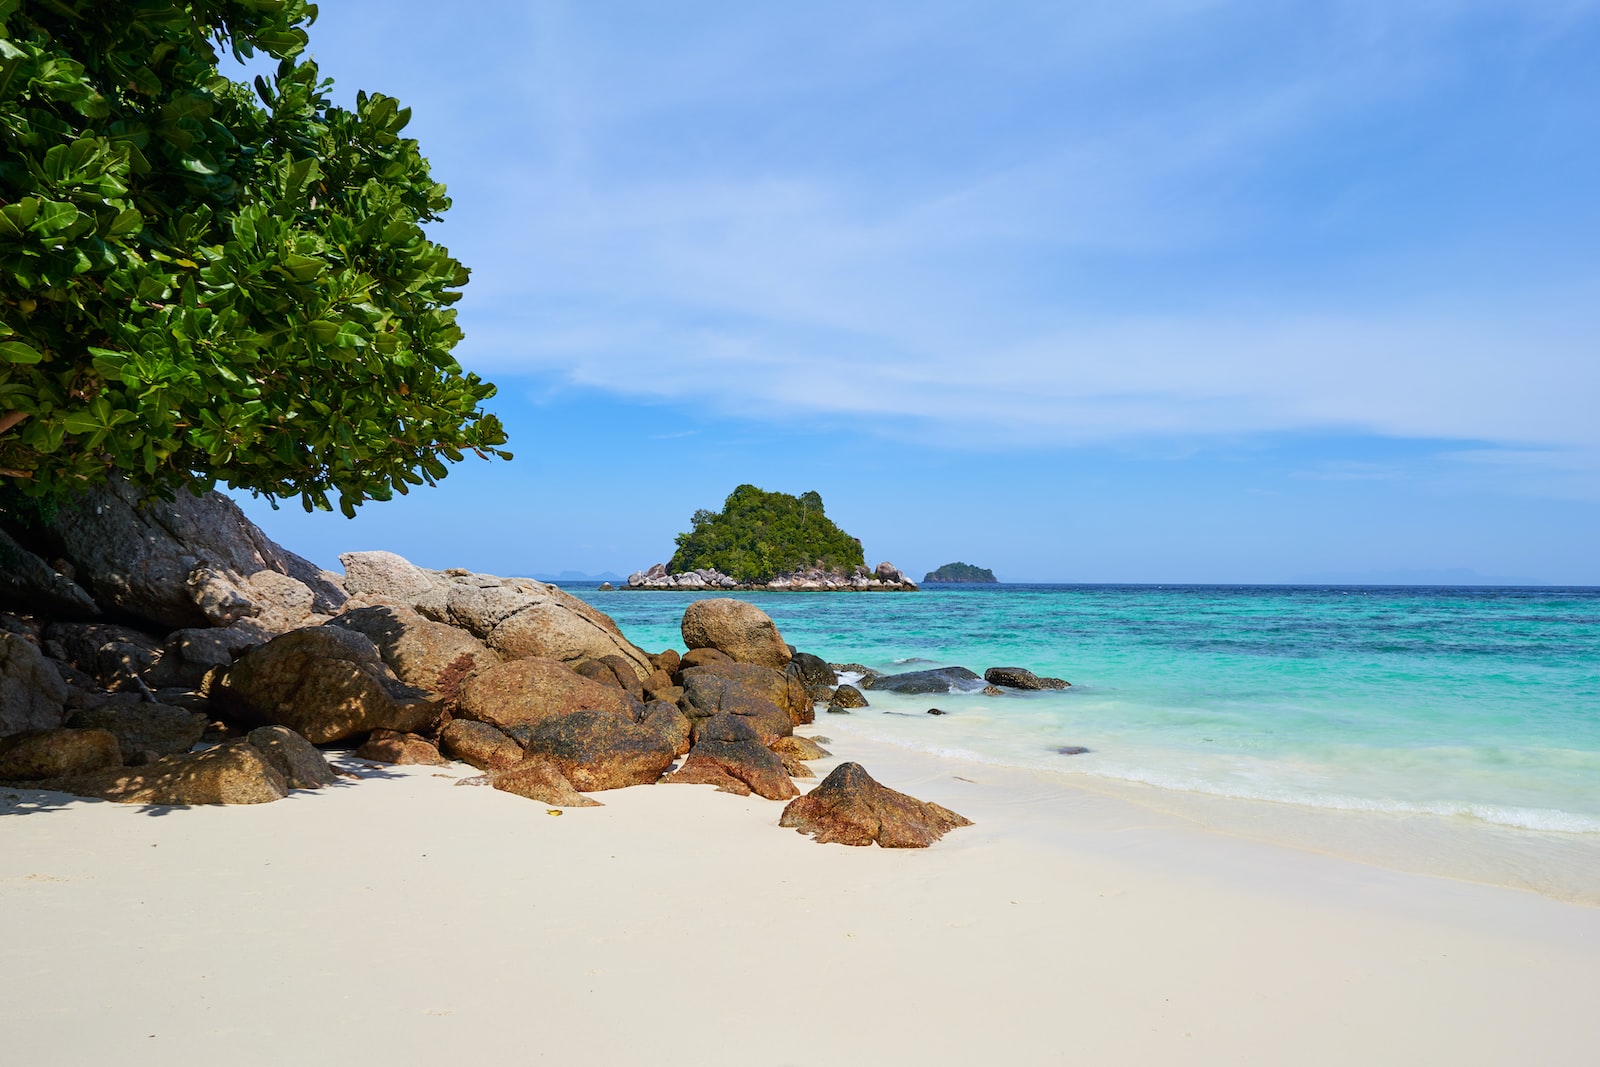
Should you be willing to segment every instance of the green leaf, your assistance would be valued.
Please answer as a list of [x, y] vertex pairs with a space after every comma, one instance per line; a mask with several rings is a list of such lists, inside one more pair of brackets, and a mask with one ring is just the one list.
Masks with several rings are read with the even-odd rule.
[[21, 341], [6, 341], [0, 343], [0, 359], [13, 364], [35, 364], [41, 362], [42, 356], [35, 348]]

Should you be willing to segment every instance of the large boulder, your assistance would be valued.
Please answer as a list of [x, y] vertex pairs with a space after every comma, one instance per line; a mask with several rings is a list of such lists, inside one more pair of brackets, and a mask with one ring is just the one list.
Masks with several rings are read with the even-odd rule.
[[813, 720], [813, 705], [803, 686], [794, 675], [750, 664], [716, 663], [701, 667], [688, 668], [681, 673], [684, 705], [698, 707], [702, 716], [719, 710], [723, 693], [735, 691], [767, 701], [784, 710], [793, 725], [802, 725]]
[[1070, 683], [1061, 678], [1037, 676], [1028, 669], [1019, 667], [990, 667], [983, 675], [984, 680], [992, 685], [1024, 690], [1058, 690], [1070, 687]]
[[94, 729], [107, 731], [117, 739], [122, 753], [132, 763], [135, 757], [151, 758], [188, 752], [201, 739], [207, 723], [206, 715], [159, 703], [118, 699], [98, 706], [79, 709], [70, 714], [66, 724], [77, 729]]
[[486, 723], [465, 719], [453, 719], [441, 728], [439, 742], [441, 752], [448, 757], [487, 771], [504, 770], [522, 762], [524, 755], [522, 747], [500, 730]]
[[462, 627], [505, 658], [541, 657], [574, 666], [583, 661], [615, 655], [626, 661], [636, 678], [642, 679], [654, 668], [648, 655], [625, 639], [611, 617], [555, 586], [521, 578], [504, 578], [458, 570], [438, 572], [419, 569], [394, 554], [364, 552], [341, 555], [352, 592], [365, 604], [396, 604], [412, 608], [431, 619]]
[[4, 531], [0, 529], [0, 604], [13, 604], [23, 609], [58, 618], [92, 617], [101, 613], [98, 605], [73, 579], [27, 549]]
[[606, 711], [582, 710], [534, 723], [526, 732], [525, 748], [529, 757], [540, 756], [550, 759], [577, 790], [585, 792], [653, 783], [659, 779], [676, 757], [674, 746], [660, 731], [635, 723], [630, 718]]
[[484, 722], [503, 730], [582, 710], [596, 710], [631, 719], [633, 707], [626, 693], [615, 686], [607, 686], [584, 677], [557, 661], [540, 658], [525, 658], [497, 664], [467, 677], [458, 691], [454, 712], [457, 716]]
[[121, 751], [115, 737], [103, 730], [58, 728], [25, 732], [0, 739], [0, 780], [25, 781], [63, 777], [122, 766]]
[[43, 648], [46, 653], [95, 679], [97, 686], [110, 690], [138, 689], [138, 681], [155, 680], [158, 686], [162, 680], [152, 679], [153, 672], [164, 656], [164, 641], [141, 630], [126, 626], [102, 622], [58, 622], [45, 626]]
[[400, 606], [369, 606], [348, 611], [331, 620], [328, 624], [361, 633], [373, 642], [385, 662], [404, 683], [439, 694], [446, 701], [455, 699], [465, 678], [475, 670], [500, 663], [500, 657], [479, 640], [461, 628], [428, 619], [413, 610]]
[[692, 741], [692, 727], [689, 719], [676, 704], [661, 700], [655, 700], [644, 705], [636, 720], [640, 725], [656, 731], [672, 744], [675, 755], [683, 755], [689, 751]]
[[[795, 718], [788, 709], [773, 702], [766, 691], [755, 685], [742, 684], [741, 679], [717, 672], [718, 668], [694, 668], [684, 672], [684, 698], [680, 705], [691, 724], [692, 736], [697, 738], [700, 726], [714, 715], [724, 713], [745, 719], [764, 744], [770, 745], [780, 737], [793, 733]], [[779, 677], [775, 671], [751, 667]]]
[[163, 806], [266, 803], [286, 797], [289, 787], [284, 777], [258, 749], [242, 737], [203, 751], [165, 757], [144, 767], [112, 769], [39, 783], [42, 787], [119, 802]]
[[785, 670], [795, 673], [814, 701], [825, 701], [828, 697], [828, 691], [838, 684], [837, 674], [829, 664], [819, 657], [808, 653], [796, 652]]
[[323, 755], [302, 736], [284, 726], [266, 726], [250, 731], [245, 738], [284, 779], [289, 789], [315, 789], [334, 784], [337, 780], [336, 773]]
[[743, 719], [721, 712], [701, 725], [698, 736], [680, 770], [662, 780], [667, 783], [690, 784], [713, 784], [723, 791], [744, 795], [753, 792], [767, 799], [780, 800], [798, 796], [798, 791], [786, 771], [782, 758], [764, 745], [755, 732]]
[[581, 795], [553, 760], [534, 755], [508, 768], [489, 774], [489, 784], [495, 789], [559, 807], [580, 807], [601, 806], [600, 802]]
[[857, 762], [840, 763], [813, 791], [791, 802], [781, 814], [779, 825], [812, 834], [817, 842], [864, 846], [876, 842], [883, 847], [927, 847], [952, 828], [971, 825], [971, 821], [938, 804], [922, 801], [879, 784]]
[[967, 668], [955, 666], [920, 671], [878, 676], [873, 680], [872, 689], [907, 694], [921, 694], [981, 691], [985, 684], [979, 676]]
[[234, 664], [214, 693], [214, 699], [226, 709], [258, 725], [285, 725], [319, 745], [380, 729], [408, 732], [430, 728], [439, 718], [439, 702], [434, 694], [404, 684], [383, 662], [375, 645], [363, 635], [340, 627], [320, 626], [290, 632], [246, 653]]
[[688, 649], [715, 648], [737, 661], [783, 670], [792, 654], [771, 618], [753, 604], [732, 598], [717, 598], [692, 602], [685, 611], [681, 624], [681, 632]]
[[28, 730], [57, 728], [64, 723], [68, 690], [58, 670], [34, 643], [21, 634], [0, 631], [0, 737]]
[[[50, 532], [75, 568], [77, 578], [99, 605], [170, 628], [225, 624], [264, 613], [269, 615], [293, 601], [310, 607], [309, 617], [288, 623], [296, 626], [333, 612], [346, 598], [334, 577], [268, 539], [229, 498], [212, 491], [199, 496], [180, 490], [171, 501], [150, 498], [140, 489], [118, 476], [64, 504]], [[280, 581], [251, 585], [248, 578], [269, 570], [309, 591], [309, 599]]]
[[352, 754], [357, 758], [398, 765], [442, 765], [450, 762], [441, 755], [437, 746], [417, 734], [387, 730], [375, 730]]

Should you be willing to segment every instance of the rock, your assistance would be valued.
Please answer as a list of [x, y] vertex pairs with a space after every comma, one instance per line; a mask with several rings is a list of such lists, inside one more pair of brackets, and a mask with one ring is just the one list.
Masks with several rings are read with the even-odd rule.
[[673, 746], [674, 756], [684, 755], [690, 750], [692, 739], [691, 722], [677, 705], [663, 700], [655, 700], [645, 705], [637, 720], [640, 725], [658, 732]]
[[947, 714], [946, 712], [941, 709], [935, 707], [927, 709], [927, 714], [931, 715], [940, 716]]
[[520, 762], [509, 768], [491, 773], [489, 782], [496, 789], [558, 807], [578, 807], [601, 806], [600, 802], [581, 795], [552, 760], [535, 757]]
[[730, 664], [736, 662], [732, 657], [716, 649], [710, 648], [690, 649], [680, 660], [673, 673], [680, 674], [684, 671], [695, 667], [708, 666], [719, 664]]
[[0, 530], [0, 603], [11, 604], [55, 618], [84, 618], [100, 615], [100, 609], [88, 593], [70, 578], [21, 545], [4, 530]]
[[[438, 619], [464, 627], [507, 659], [534, 657], [556, 660], [572, 666], [584, 660], [617, 655], [626, 661], [637, 678], [645, 677], [653, 667], [645, 653], [625, 639], [611, 618], [560, 588], [523, 579], [497, 579], [492, 576], [449, 575], [444, 588], [444, 613]], [[433, 617], [425, 603], [419, 609]]]
[[[575, 670], [580, 674], [602, 684], [619, 688], [637, 698], [642, 698], [643, 692], [641, 681], [633, 671], [631, 664], [620, 657], [612, 655], [596, 660], [586, 660], [576, 665]], [[650, 677], [655, 677], [660, 673], [652, 670]]]
[[100, 622], [62, 622], [49, 624], [44, 630], [43, 648], [49, 655], [93, 677], [99, 687], [111, 690], [138, 689], [138, 682], [146, 679], [163, 657], [164, 642], [132, 627]]
[[819, 689], [830, 689], [838, 684], [837, 674], [827, 662], [812, 654], [801, 652], [794, 654], [788, 667], [793, 668], [808, 691]]
[[984, 679], [992, 685], [1025, 690], [1058, 690], [1070, 687], [1070, 683], [1060, 678], [1044, 677], [1035, 676], [1030, 670], [1019, 667], [992, 667], [984, 672]]
[[[765, 743], [770, 744], [779, 737], [792, 733], [796, 718], [787, 708], [774, 702], [773, 695], [788, 700], [788, 680], [774, 671], [749, 665], [728, 664], [702, 668], [693, 668], [684, 672], [684, 696], [681, 706], [696, 731], [700, 722], [722, 711], [750, 720], [750, 724]], [[761, 678], [762, 674], [781, 681], [783, 687], [774, 691], [769, 678]], [[755, 677], [741, 676], [741, 672], [753, 672]]]
[[299, 734], [284, 726], [266, 726], [250, 731], [245, 738], [283, 778], [290, 789], [317, 789], [336, 783], [337, 775], [322, 753]]
[[891, 563], [886, 561], [879, 563], [874, 572], [876, 578], [881, 582], [897, 584], [904, 582], [905, 578], [901, 571]]
[[779, 755], [785, 772], [790, 778], [807, 779], [814, 779], [817, 775], [805, 762], [794, 756], [788, 755]]
[[435, 589], [435, 579], [431, 574], [395, 553], [386, 551], [365, 551], [340, 554], [339, 559], [345, 571], [342, 584], [350, 596], [376, 599], [412, 608]]
[[790, 735], [781, 738], [772, 745], [772, 749], [781, 756], [791, 757], [801, 760], [816, 760], [830, 757], [830, 753], [814, 740], [797, 735]]
[[524, 757], [523, 749], [507, 735], [489, 724], [467, 719], [453, 719], [440, 730], [440, 748], [444, 755], [487, 771], [503, 770], [520, 764]]
[[347, 611], [327, 623], [365, 635], [376, 646], [385, 664], [406, 684], [434, 692], [445, 702], [455, 699], [465, 678], [475, 670], [498, 664], [501, 658], [474, 636], [458, 627], [428, 619], [411, 609], [397, 606], [369, 606]]
[[34, 643], [20, 634], [0, 631], [0, 737], [29, 730], [58, 728], [64, 723], [68, 689], [57, 670]]
[[111, 768], [119, 768], [122, 764], [121, 750], [115, 737], [105, 730], [57, 728], [31, 731], [0, 738], [0, 780], [27, 781], [64, 777]]
[[146, 498], [142, 490], [115, 476], [62, 507], [51, 529], [75, 568], [77, 579], [103, 608], [116, 610], [172, 629], [210, 624], [225, 625], [281, 605], [281, 600], [258, 604], [250, 598], [271, 593], [266, 585], [251, 586], [246, 579], [267, 570], [292, 579], [311, 591], [313, 612], [332, 613], [346, 598], [336, 579], [271, 541], [246, 518], [234, 502], [218, 492], [196, 495], [180, 489], [172, 501]]
[[976, 692], [982, 688], [982, 680], [973, 672], [963, 667], [953, 666], [877, 677], [872, 684], [872, 689], [909, 694], [919, 694], [961, 692]]
[[615, 686], [606, 686], [578, 674], [560, 662], [539, 658], [526, 658], [498, 664], [479, 671], [468, 677], [458, 691], [455, 712], [457, 716], [487, 723], [504, 731], [513, 726], [532, 723], [582, 710], [596, 710], [631, 719], [633, 708], [627, 694]]
[[739, 661], [782, 670], [792, 657], [771, 618], [752, 603], [731, 598], [695, 601], [686, 608], [681, 624], [681, 631], [688, 649], [714, 648]]
[[787, 673], [750, 664], [722, 663], [686, 669], [681, 674], [686, 712], [694, 716], [689, 705], [700, 708], [702, 716], [718, 711], [722, 692], [730, 687], [778, 706], [788, 715], [791, 725], [801, 725], [811, 722], [814, 717], [812, 702], [797, 678]]
[[654, 667], [670, 676], [678, 672], [681, 659], [679, 653], [674, 649], [668, 649], [650, 658]]
[[950, 829], [971, 824], [969, 820], [937, 804], [921, 801], [879, 784], [857, 762], [840, 763], [812, 792], [791, 802], [784, 810], [778, 824], [812, 834], [817, 842], [864, 846], [876, 841], [881, 847], [927, 847]]
[[990, 696], [994, 696], [1005, 695], [1005, 691], [999, 687], [987, 683], [981, 691], [983, 695]]
[[675, 703], [682, 697], [682, 688], [674, 683], [670, 674], [658, 668], [641, 684], [640, 696], [646, 700], [662, 699]]
[[430, 728], [438, 719], [438, 701], [434, 694], [403, 684], [383, 662], [375, 645], [366, 636], [341, 627], [321, 626], [292, 631], [246, 653], [229, 671], [213, 695], [213, 700], [240, 717], [260, 725], [286, 725], [314, 744], [324, 744], [379, 729], [409, 732]]
[[119, 802], [163, 806], [266, 803], [284, 798], [289, 788], [282, 774], [248, 741], [240, 739], [225, 742], [208, 750], [164, 757], [143, 768], [106, 770], [85, 775], [50, 780], [48, 788]]
[[1071, 745], [1058, 747], [1056, 750], [1058, 754], [1068, 756], [1086, 754], [1092, 751], [1088, 748], [1083, 746]]
[[250, 649], [266, 643], [273, 635], [251, 624], [249, 619], [226, 627], [187, 628], [174, 631], [168, 635], [159, 663], [161, 680], [190, 687], [197, 687], [212, 669], [230, 667], [237, 657]]
[[830, 701], [828, 710], [832, 712], [847, 711], [851, 709], [869, 706], [867, 700], [856, 687], [848, 684], [842, 684], [837, 687]]
[[442, 765], [448, 763], [435, 745], [416, 734], [381, 729], [373, 731], [365, 742], [353, 752], [357, 758], [398, 765]]
[[762, 744], [754, 730], [740, 718], [721, 712], [707, 720], [701, 726], [696, 740], [681, 768], [663, 780], [668, 783], [713, 784], [722, 790], [742, 794], [753, 792], [767, 799], [779, 800], [797, 796], [798, 792], [785, 770], [782, 758]]
[[602, 582], [597, 591], [615, 591], [616, 587], [611, 582], [608, 581]]
[[188, 752], [200, 741], [207, 722], [206, 716], [185, 709], [152, 702], [119, 702], [73, 711], [66, 722], [74, 728], [104, 730], [115, 736], [125, 757], [140, 753], [150, 753], [157, 757]]
[[611, 712], [582, 710], [536, 722], [527, 729], [525, 747], [528, 755], [549, 757], [577, 790], [585, 792], [655, 783], [676, 758], [673, 744], [658, 731]]

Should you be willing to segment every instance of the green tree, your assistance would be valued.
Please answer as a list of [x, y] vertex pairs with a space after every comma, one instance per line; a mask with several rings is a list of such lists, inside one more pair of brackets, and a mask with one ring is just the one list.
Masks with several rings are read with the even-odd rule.
[[779, 574], [814, 565], [842, 572], [864, 564], [862, 545], [827, 518], [820, 495], [813, 491], [797, 496], [761, 490], [749, 484], [738, 486], [727, 498], [721, 513], [698, 509], [691, 518], [692, 529], [676, 537], [677, 550], [667, 567], [674, 573], [706, 568], [715, 569], [743, 581], [766, 581]]
[[[0, 486], [29, 496], [55, 498], [116, 471], [161, 491], [226, 484], [324, 509], [335, 492], [342, 512], [440, 478], [467, 452], [509, 458], [500, 421], [479, 406], [496, 390], [459, 366], [450, 353], [461, 336], [452, 307], [469, 272], [422, 230], [450, 205], [414, 140], [401, 136], [410, 114], [387, 95], [360, 93], [353, 112], [329, 102], [330, 84], [303, 54], [316, 7], [299, 0], [0, 0]], [[262, 53], [278, 61], [275, 74], [249, 87], [219, 72], [219, 50], [241, 60]]]

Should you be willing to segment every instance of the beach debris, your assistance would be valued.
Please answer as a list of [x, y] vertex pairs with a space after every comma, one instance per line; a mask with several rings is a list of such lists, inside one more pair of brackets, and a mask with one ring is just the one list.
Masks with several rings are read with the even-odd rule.
[[756, 664], [781, 670], [789, 663], [791, 654], [772, 619], [752, 603], [731, 598], [715, 598], [692, 602], [685, 610], [680, 627], [687, 649], [715, 648], [739, 662]]
[[983, 683], [979, 676], [967, 668], [955, 666], [937, 668], [876, 677], [872, 684], [872, 689], [908, 694], [922, 694], [964, 692], [975, 692], [982, 689]]
[[951, 829], [972, 824], [968, 819], [935, 803], [922, 801], [879, 784], [858, 762], [844, 762], [837, 767], [817, 786], [785, 807], [778, 824], [811, 834], [817, 842], [864, 846], [876, 842], [882, 847], [927, 847]]
[[838, 686], [829, 702], [828, 711], [833, 713], [846, 712], [850, 709], [868, 707], [868, 702], [859, 689], [849, 684], [843, 684]]
[[714, 784], [722, 791], [745, 795], [753, 792], [767, 799], [782, 800], [798, 796], [798, 791], [790, 779], [783, 758], [765, 745], [750, 724], [741, 717], [720, 712], [699, 724], [696, 740], [681, 768], [661, 781], [665, 783], [684, 784]]
[[1057, 690], [1069, 688], [1071, 683], [1059, 678], [1037, 676], [1030, 670], [1020, 667], [991, 667], [985, 671], [983, 678], [991, 685], [1023, 690]]

